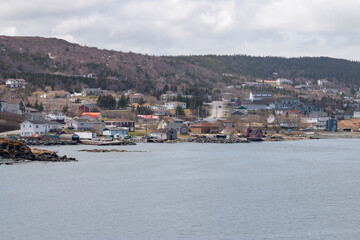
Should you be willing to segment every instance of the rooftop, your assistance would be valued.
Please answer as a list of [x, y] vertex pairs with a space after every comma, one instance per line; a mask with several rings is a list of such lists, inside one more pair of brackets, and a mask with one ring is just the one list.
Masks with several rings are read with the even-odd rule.
[[208, 127], [218, 127], [215, 123], [205, 122], [202, 122], [194, 124], [190, 127], [194, 128], [193, 127], [197, 128]]

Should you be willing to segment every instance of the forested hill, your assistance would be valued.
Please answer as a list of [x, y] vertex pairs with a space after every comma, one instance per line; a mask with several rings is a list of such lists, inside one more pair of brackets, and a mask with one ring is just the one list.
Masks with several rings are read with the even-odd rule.
[[252, 57], [243, 55], [225, 56], [208, 55], [202, 56], [153, 56], [109, 50], [103, 50], [71, 43], [60, 39], [36, 37], [14, 37], [0, 36], [0, 81], [10, 77], [24, 77], [33, 88], [51, 86], [55, 89], [64, 89], [70, 91], [78, 91], [85, 86], [116, 90], [135, 89], [142, 92], [149, 92], [162, 90], [165, 86], [183, 92], [193, 93], [200, 89], [210, 91], [220, 82], [227, 84], [235, 83], [244, 80], [259, 78], [263, 79], [281, 77], [292, 79], [300, 77], [307, 79], [319, 79], [326, 78], [331, 81], [356, 86], [360, 86], [360, 63], [346, 60], [321, 57], [311, 58]]
[[205, 56], [183, 56], [173, 57], [175, 59], [189, 63], [196, 64], [219, 73], [235, 74], [241, 76], [246, 76], [265, 79], [274, 77], [274, 73], [277, 73], [277, 76], [292, 79], [300, 77], [303, 77], [307, 79], [319, 79], [326, 78], [331, 81], [343, 83], [346, 85], [360, 85], [360, 62], [324, 57], [307, 57], [293, 58], [271, 57], [258, 57], [242, 55], [227, 56], [207, 55]]

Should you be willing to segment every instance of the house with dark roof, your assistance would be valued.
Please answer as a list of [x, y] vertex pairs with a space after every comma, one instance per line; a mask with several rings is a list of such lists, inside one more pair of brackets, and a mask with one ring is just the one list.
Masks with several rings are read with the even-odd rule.
[[87, 103], [83, 104], [79, 107], [79, 111], [84, 112], [94, 112], [98, 111], [98, 108], [96, 104], [92, 103]]
[[169, 123], [173, 123], [174, 121], [171, 117], [165, 116], [163, 117], [162, 117], [157, 126], [158, 129], [164, 129]]
[[46, 120], [51, 121], [56, 121], [61, 123], [65, 123], [66, 117], [66, 116], [62, 111], [56, 110], [52, 110], [54, 111], [50, 111], [46, 116]]
[[162, 117], [157, 126], [158, 129], [162, 129], [166, 128], [166, 126], [170, 123], [184, 123], [184, 120], [174, 117], [171, 117], [166, 116]]
[[45, 121], [46, 115], [39, 112], [28, 112], [30, 113], [26, 113], [22, 114], [23, 119], [28, 120], [34, 120], [41, 121]]
[[174, 129], [157, 129], [149, 135], [151, 136], [149, 137], [157, 138], [155, 139], [162, 140], [173, 140], [177, 139], [177, 131]]
[[1, 107], [2, 108], [0, 108], [2, 112], [6, 112], [16, 114], [22, 114], [26, 112], [26, 108], [24, 103], [22, 99], [8, 99], [0, 101]]
[[84, 88], [82, 91], [82, 95], [83, 97], [90, 96], [100, 96], [105, 95], [105, 91], [100, 88]]
[[247, 138], [255, 139], [259, 139], [263, 138], [263, 133], [261, 129], [251, 129], [250, 127], [246, 129], [246, 134]]
[[79, 130], [88, 131], [93, 129], [93, 124], [94, 122], [90, 120], [86, 119], [72, 119], [66, 122], [66, 128], [69, 129]]
[[254, 101], [244, 100], [242, 102], [242, 106], [246, 108], [249, 111], [269, 110], [275, 109], [275, 103], [273, 98], [264, 98], [260, 100], [252, 100]]
[[112, 119], [110, 120], [106, 120], [105, 123], [106, 128], [115, 128], [124, 127], [128, 128], [129, 133], [130, 132], [134, 132], [135, 130], [135, 121], [127, 119]]
[[324, 108], [320, 105], [319, 104], [305, 103], [301, 102], [298, 104], [296, 104], [291, 107], [290, 106], [290, 110], [298, 110], [302, 112], [304, 114], [309, 114], [311, 112], [319, 112], [323, 111]]
[[173, 122], [175, 123], [170, 123], [164, 128], [167, 129], [175, 129], [177, 132], [177, 134], [187, 135], [189, 132], [189, 128], [186, 124], [182, 123], [177, 123]]
[[216, 123], [219, 127], [221, 130], [226, 129], [232, 129], [234, 126], [234, 122], [230, 120], [226, 119], [220, 119], [216, 121]]

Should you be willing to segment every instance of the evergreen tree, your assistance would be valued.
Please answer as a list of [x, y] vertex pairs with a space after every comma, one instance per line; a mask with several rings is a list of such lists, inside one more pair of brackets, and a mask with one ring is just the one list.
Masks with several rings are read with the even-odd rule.
[[140, 100], [138, 102], [139, 105], [141, 105], [145, 104], [145, 102], [143, 98], [140, 98]]
[[163, 93], [166, 93], [169, 89], [168, 85], [166, 83], [163, 89]]
[[126, 97], [123, 95], [122, 95], [117, 104], [118, 108], [126, 108], [128, 104], [128, 98], [124, 98]]
[[185, 115], [183, 108], [179, 105], [177, 105], [176, 110], [175, 108], [176, 116]]
[[99, 97], [97, 102], [97, 106], [104, 109], [114, 109], [116, 106], [116, 99], [111, 95], [107, 95], [105, 96], [101, 96]]
[[62, 108], [62, 112], [67, 113], [69, 109], [67, 104]]
[[39, 107], [38, 100], [36, 99], [34, 106], [35, 109], [38, 109]]

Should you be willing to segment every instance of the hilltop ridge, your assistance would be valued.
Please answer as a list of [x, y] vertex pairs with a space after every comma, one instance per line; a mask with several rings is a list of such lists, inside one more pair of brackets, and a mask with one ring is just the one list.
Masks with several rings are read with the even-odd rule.
[[[38, 79], [47, 79], [46, 84], [52, 84], [70, 91], [86, 86], [110, 88], [116, 90], [134, 89], [144, 92], [156, 89], [162, 89], [164, 85], [175, 86], [179, 89], [189, 89], [194, 88], [210, 91], [218, 84], [235, 84], [244, 81], [282, 77], [292, 79], [321, 79], [325, 78], [333, 82], [351, 87], [360, 85], [360, 62], [323, 57], [284, 58], [280, 57], [256, 57], [244, 55], [230, 55], [178, 56], [153, 56], [128, 52], [101, 49], [74, 44], [61, 39], [37, 37], [16, 37], [0, 36], [0, 78], [20, 76], [25, 77], [33, 84], [43, 87], [45, 83]], [[82, 78], [84, 77], [96, 78], [96, 81]], [[107, 80], [106, 84], [101, 80]]]

